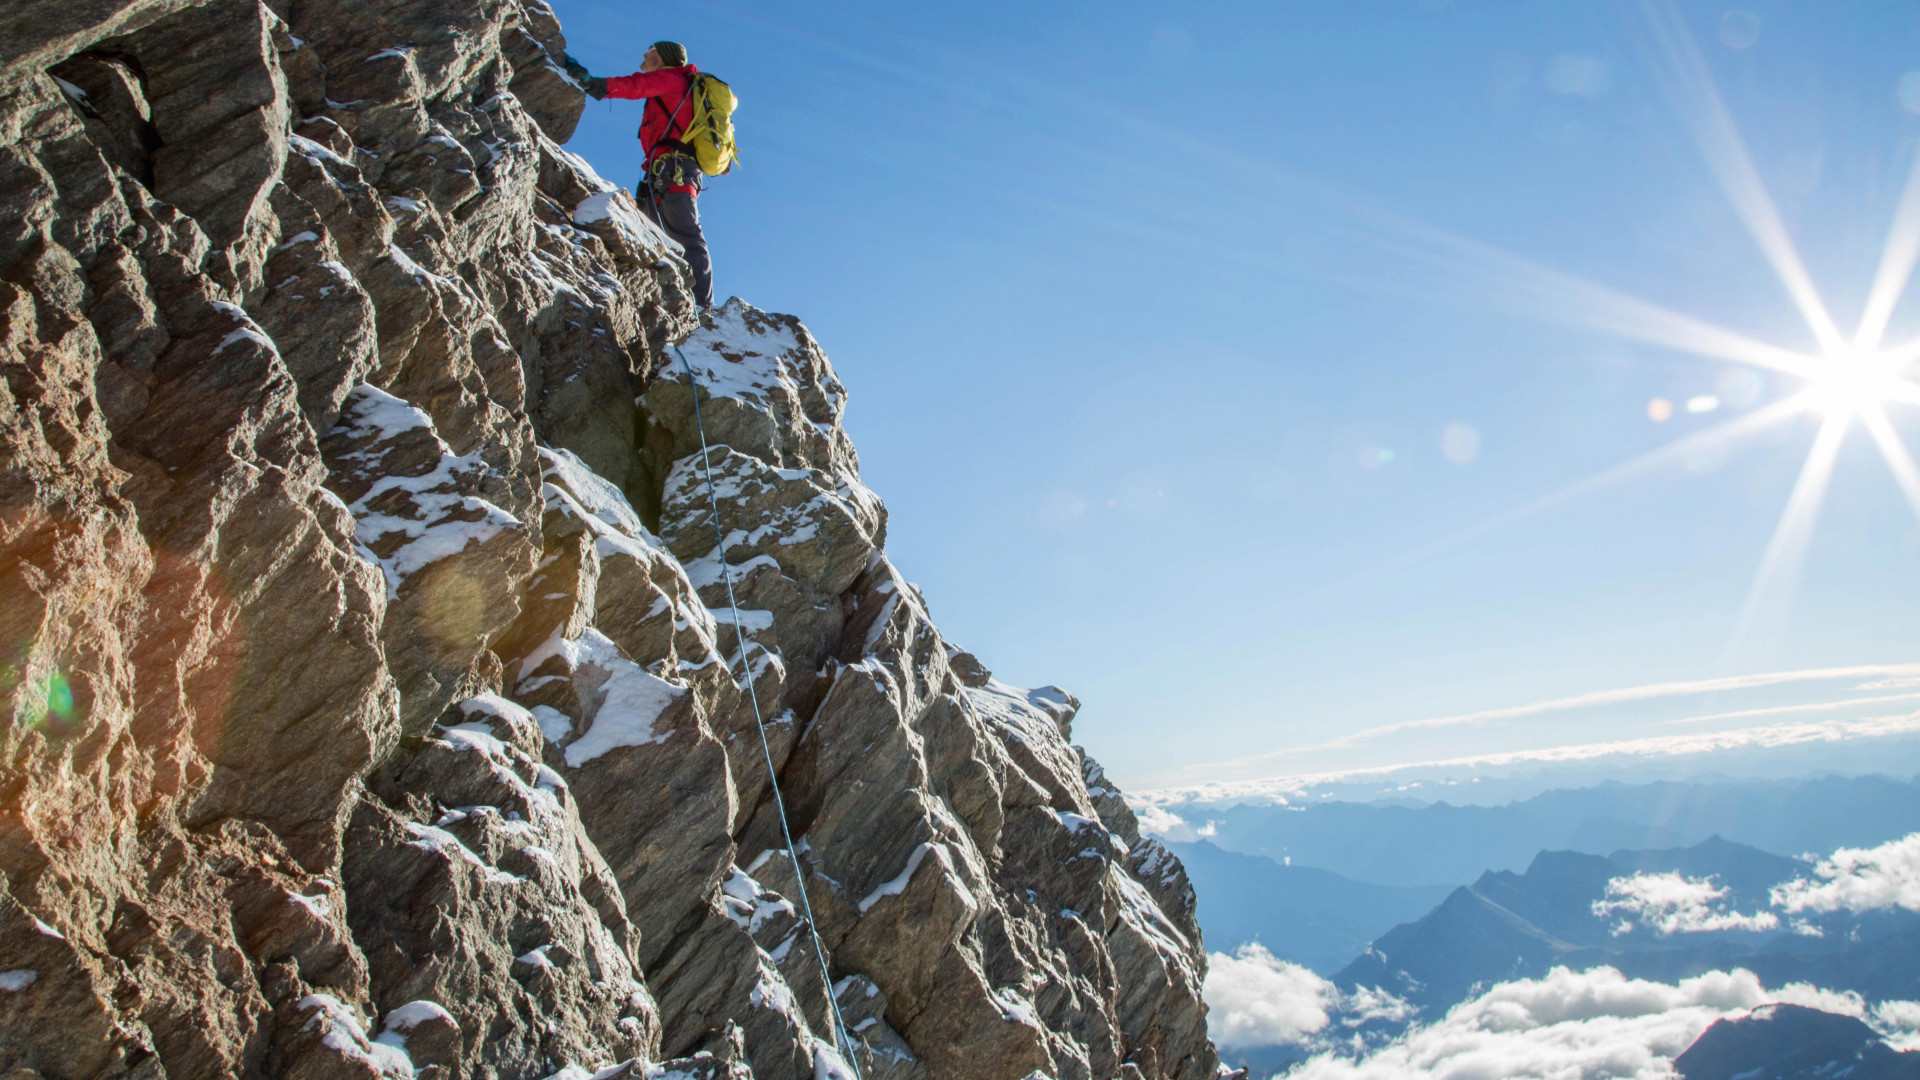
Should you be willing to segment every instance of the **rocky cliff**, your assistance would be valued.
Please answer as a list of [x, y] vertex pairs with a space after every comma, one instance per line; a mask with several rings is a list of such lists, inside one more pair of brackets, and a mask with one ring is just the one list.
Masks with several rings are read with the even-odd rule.
[[[10, 0], [0, 19], [0, 688], [0, 1077], [819, 1077], [847, 1075], [830, 1019], [837, 1003], [865, 1078], [1206, 1078], [1217, 1071], [1199, 992], [1205, 963], [1186, 878], [1071, 741], [1072, 696], [1006, 687], [937, 632], [923, 599], [884, 554], [886, 519], [841, 425], [848, 395], [801, 322], [739, 303], [696, 315], [683, 261], [624, 194], [564, 149], [583, 99], [561, 70], [562, 28], [541, 0]], [[799, 858], [787, 857], [753, 709], [757, 698]], [[713, 443], [714, 506], [701, 469], [695, 405]], [[741, 607], [737, 641], [724, 590], [730, 577]]]

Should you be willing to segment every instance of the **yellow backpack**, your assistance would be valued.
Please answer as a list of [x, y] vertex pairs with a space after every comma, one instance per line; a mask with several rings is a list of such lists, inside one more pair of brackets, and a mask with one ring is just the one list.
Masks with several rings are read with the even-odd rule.
[[682, 105], [692, 101], [692, 115], [679, 140], [691, 149], [703, 173], [710, 176], [717, 176], [732, 171], [736, 156], [732, 115], [738, 100], [726, 82], [710, 74], [700, 73], [690, 84]]

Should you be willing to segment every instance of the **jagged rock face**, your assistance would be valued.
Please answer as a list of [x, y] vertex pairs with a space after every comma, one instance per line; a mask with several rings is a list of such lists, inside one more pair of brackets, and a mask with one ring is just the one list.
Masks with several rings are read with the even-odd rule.
[[[848, 395], [802, 324], [737, 302], [696, 319], [685, 263], [629, 199], [559, 147], [581, 111], [558, 22], [540, 0], [22, 0], [0, 16], [0, 687], [0, 1074], [18, 1078], [167, 1077], [805, 1077], [846, 1073], [833, 1016], [844, 1019], [861, 1076], [900, 1080], [1213, 1076], [1192, 893], [1176, 861], [1139, 831], [1095, 763], [1070, 745], [1071, 696], [1008, 688], [938, 635], [921, 597], [885, 556], [885, 517], [841, 425]], [[772, 775], [799, 855], [789, 857]]]

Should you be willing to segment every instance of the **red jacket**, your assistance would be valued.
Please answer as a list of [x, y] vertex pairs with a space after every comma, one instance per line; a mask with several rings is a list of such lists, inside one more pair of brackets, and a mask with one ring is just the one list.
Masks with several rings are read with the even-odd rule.
[[607, 78], [608, 97], [622, 99], [647, 99], [639, 135], [648, 163], [675, 148], [662, 145], [664, 139], [679, 140], [693, 118], [694, 107], [689, 92], [698, 68], [690, 63], [682, 66]]

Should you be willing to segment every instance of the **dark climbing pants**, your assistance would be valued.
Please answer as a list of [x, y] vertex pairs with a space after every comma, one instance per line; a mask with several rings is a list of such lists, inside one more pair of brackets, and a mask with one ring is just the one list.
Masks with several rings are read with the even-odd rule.
[[696, 197], [689, 192], [657, 192], [651, 199], [643, 193], [639, 201], [642, 208], [669, 236], [684, 248], [686, 261], [693, 272], [696, 304], [709, 309], [714, 303], [710, 255], [701, 227]]

